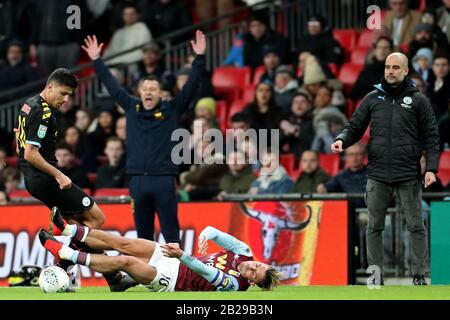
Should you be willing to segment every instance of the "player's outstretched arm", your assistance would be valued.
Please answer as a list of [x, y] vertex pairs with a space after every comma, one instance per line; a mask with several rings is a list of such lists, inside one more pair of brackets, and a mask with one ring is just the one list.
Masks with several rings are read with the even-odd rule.
[[252, 252], [247, 244], [234, 237], [211, 226], [208, 226], [201, 232], [198, 238], [199, 253], [205, 254], [208, 246], [207, 241], [211, 240], [223, 248], [245, 256], [252, 256]]
[[125, 109], [129, 108], [130, 106], [134, 106], [140, 102], [139, 99], [131, 95], [123, 88], [119, 84], [108, 69], [101, 58], [101, 54], [102, 48], [104, 44], [102, 43], [99, 44], [97, 39], [95, 35], [91, 36], [88, 35], [84, 40], [84, 44], [82, 48], [87, 54], [94, 63], [95, 68], [98, 75], [100, 79], [103, 83], [107, 89], [109, 93], [120, 106]]
[[188, 255], [183, 252], [180, 248], [178, 243], [170, 243], [161, 246], [162, 253], [166, 256], [176, 258], [178, 259], [189, 268], [204, 278], [217, 288], [218, 291], [236, 291], [239, 289], [239, 285], [237, 279], [230, 275], [225, 274], [220, 270], [214, 267], [206, 265], [194, 257]]

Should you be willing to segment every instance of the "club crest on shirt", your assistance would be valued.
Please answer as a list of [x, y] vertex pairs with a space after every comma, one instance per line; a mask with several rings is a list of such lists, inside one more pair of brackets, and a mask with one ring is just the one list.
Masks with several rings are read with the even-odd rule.
[[31, 107], [29, 105], [25, 104], [24, 104], [21, 110], [22, 111], [27, 114], [29, 114], [29, 113], [31, 109]]
[[406, 104], [408, 104], [408, 105], [412, 103], [412, 98], [408, 96], [407, 96], [403, 98], [403, 102]]
[[47, 130], [48, 127], [43, 125], [40, 125], [38, 129], [38, 130], [37, 134], [40, 139], [41, 137], [41, 139], [45, 137]]

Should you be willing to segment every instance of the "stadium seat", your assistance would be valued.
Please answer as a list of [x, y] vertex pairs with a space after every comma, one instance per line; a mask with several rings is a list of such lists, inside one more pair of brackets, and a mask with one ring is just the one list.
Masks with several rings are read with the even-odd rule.
[[370, 125], [369, 125], [365, 132], [360, 140], [360, 142], [366, 145], [368, 145], [370, 138]]
[[280, 165], [284, 167], [291, 178], [294, 181], [298, 178], [299, 174], [299, 170], [297, 169], [298, 170], [295, 169], [296, 163], [294, 154], [288, 153], [286, 154], [281, 154], [280, 157]]
[[334, 176], [339, 172], [340, 162], [340, 156], [337, 154], [324, 154], [320, 153], [319, 159], [320, 167], [326, 171], [330, 176]]
[[245, 101], [241, 100], [236, 100], [231, 104], [228, 115], [227, 128], [230, 128], [231, 126], [231, 117], [236, 113], [240, 112], [245, 108], [247, 104]]
[[17, 167], [18, 165], [18, 157], [14, 156], [10, 157], [7, 157], [6, 162], [7, 166], [12, 167]]
[[103, 188], [96, 190], [95, 195], [97, 197], [117, 196], [129, 196], [129, 189], [127, 188]]
[[89, 173], [88, 172], [87, 177], [89, 181], [92, 186], [95, 186], [97, 177], [97, 174], [95, 173]]
[[407, 55], [409, 51], [409, 45], [407, 44], [400, 44], [399, 47], [400, 51]]
[[370, 48], [364, 47], [358, 47], [354, 49], [351, 54], [351, 63], [359, 65], [364, 65], [366, 57], [370, 50]]
[[255, 95], [256, 85], [251, 84], [251, 85], [246, 86], [243, 91], [242, 99], [247, 103], [251, 103], [254, 101]]
[[345, 63], [341, 68], [339, 72], [338, 78], [344, 85], [344, 95], [349, 96], [351, 92], [351, 90], [359, 75], [363, 67], [362, 65], [358, 65], [351, 63]]
[[13, 198], [32, 198], [31, 194], [25, 189], [18, 189], [9, 193], [9, 197], [12, 199]]
[[369, 29], [364, 29], [359, 35], [356, 47], [365, 47], [369, 49], [372, 48], [374, 40], [375, 34], [373, 30]]
[[338, 71], [338, 66], [334, 63], [330, 63], [326, 65], [328, 66], [328, 67], [335, 77], [337, 75]]
[[214, 70], [212, 77], [212, 83], [216, 94], [220, 97], [230, 102], [239, 98], [241, 91], [246, 85], [250, 84], [250, 76], [251, 72], [249, 67], [239, 67], [241, 68], [225, 66], [227, 67], [219, 67]]
[[82, 189], [87, 195], [91, 196], [92, 194], [92, 193], [91, 189], [87, 188], [82, 188]]
[[355, 107], [352, 99], [346, 99], [346, 105], [345, 112], [347, 119], [350, 119], [354, 111], [354, 109]]
[[264, 65], [260, 65], [262, 66], [257, 67], [254, 72], [253, 79], [252, 83], [255, 85], [259, 83], [262, 75], [266, 72]]
[[450, 151], [443, 151], [440, 156], [439, 162], [439, 166], [438, 175], [443, 185], [446, 186], [449, 184], [450, 180]]
[[346, 57], [345, 61], [348, 61], [348, 57], [349, 58], [351, 53], [355, 47], [357, 38], [357, 34], [356, 30], [352, 29], [335, 29], [331, 32], [333, 33], [333, 38], [337, 40], [341, 46], [345, 53]]

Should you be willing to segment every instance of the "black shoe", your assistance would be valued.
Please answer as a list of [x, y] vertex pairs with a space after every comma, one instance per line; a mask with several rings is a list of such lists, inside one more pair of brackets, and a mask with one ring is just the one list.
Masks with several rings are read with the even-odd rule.
[[114, 280], [108, 282], [109, 287], [111, 292], [121, 292], [126, 291], [126, 290], [139, 284], [131, 277], [127, 274], [118, 273], [115, 278]]
[[61, 233], [64, 229], [66, 225], [66, 223], [61, 214], [58, 208], [56, 207], [57, 206], [53, 207], [51, 211], [50, 218], [51, 221], [49, 227], [50, 234], [58, 236], [59, 235], [61, 235]]
[[419, 275], [417, 274], [413, 276], [413, 285], [420, 285], [424, 286], [428, 285], [425, 279], [425, 276], [423, 275]]

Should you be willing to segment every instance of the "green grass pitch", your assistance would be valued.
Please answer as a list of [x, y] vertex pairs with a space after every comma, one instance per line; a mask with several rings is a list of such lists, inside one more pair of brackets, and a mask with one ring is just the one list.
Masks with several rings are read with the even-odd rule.
[[45, 294], [38, 288], [34, 287], [30, 288], [20, 287], [13, 288], [3, 287], [0, 288], [0, 300], [115, 300], [228, 300], [362, 300], [402, 300], [429, 299], [450, 300], [450, 286], [442, 286], [434, 285], [425, 287], [402, 286], [385, 286], [378, 289], [369, 289], [365, 286], [311, 286], [307, 287], [295, 286], [282, 286], [271, 292], [263, 292], [256, 288], [252, 288], [246, 292], [179, 292], [159, 293], [149, 292], [143, 287], [132, 288], [125, 292], [117, 293], [111, 293], [107, 287], [86, 287], [78, 289], [75, 293], [63, 293]]

